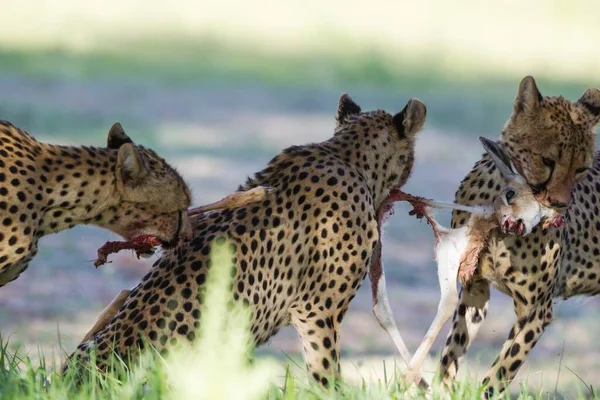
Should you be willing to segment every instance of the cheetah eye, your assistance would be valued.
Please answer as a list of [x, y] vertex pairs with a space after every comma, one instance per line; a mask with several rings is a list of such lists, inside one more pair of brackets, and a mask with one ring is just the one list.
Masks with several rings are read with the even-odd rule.
[[544, 157], [542, 157], [542, 161], [544, 165], [550, 168], [553, 168], [555, 165], [555, 161], [551, 159]]
[[585, 167], [581, 167], [581, 168], [576, 169], [575, 173], [578, 174], [584, 173], [584, 172], [588, 171], [589, 168]]
[[509, 202], [515, 195], [516, 194], [514, 190], [508, 190], [505, 195], [506, 201]]

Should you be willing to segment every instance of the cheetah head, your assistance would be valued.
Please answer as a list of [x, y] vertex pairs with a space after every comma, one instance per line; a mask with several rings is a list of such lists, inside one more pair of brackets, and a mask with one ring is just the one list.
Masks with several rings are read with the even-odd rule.
[[521, 81], [515, 102], [513, 113], [503, 129], [501, 140], [507, 144], [507, 150], [516, 169], [531, 187], [536, 198], [543, 205], [558, 210], [566, 208], [571, 203], [573, 187], [584, 178], [593, 164], [595, 153], [595, 136], [594, 129], [600, 120], [600, 89], [588, 89], [575, 103], [560, 97], [545, 97], [541, 95], [533, 78], [528, 76]]
[[129, 240], [141, 235], [154, 235], [167, 247], [174, 245], [181, 239], [186, 240], [191, 237], [191, 226], [186, 210], [191, 204], [191, 196], [189, 188], [179, 174], [162, 158], [150, 149], [136, 145], [126, 134], [119, 123], [115, 123], [109, 131], [107, 142], [107, 148], [118, 151], [115, 172], [116, 191], [119, 198], [118, 206], [111, 209], [105, 217], [108, 217], [108, 228]]
[[[426, 119], [426, 107], [419, 99], [411, 99], [400, 112], [393, 115], [381, 110], [362, 112], [360, 107], [346, 93], [340, 97], [336, 119], [335, 137], [347, 137], [347, 142], [355, 143], [355, 163], [361, 167], [366, 173], [366, 177], [374, 181], [377, 193], [382, 193], [385, 198], [390, 190], [402, 187], [409, 177], [414, 161], [414, 152], [417, 134], [422, 128]], [[352, 153], [349, 149], [345, 153]]]

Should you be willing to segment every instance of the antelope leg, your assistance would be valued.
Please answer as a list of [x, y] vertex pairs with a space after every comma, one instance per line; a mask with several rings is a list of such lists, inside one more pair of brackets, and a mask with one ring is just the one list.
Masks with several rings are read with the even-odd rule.
[[257, 202], [265, 200], [269, 194], [275, 191], [273, 188], [265, 186], [259, 186], [246, 191], [236, 192], [229, 195], [218, 201], [191, 209], [188, 210], [188, 215], [191, 216], [201, 214], [209, 211], [227, 208], [236, 208], [245, 206]]
[[[381, 256], [381, 241], [379, 241], [375, 249], [369, 271], [369, 275], [371, 283], [372, 296], [373, 306], [372, 310], [381, 327], [386, 331], [394, 343], [399, 352], [404, 363], [408, 366], [411, 359], [410, 352], [405, 344], [397, 327], [386, 290], [386, 283]], [[427, 382], [421, 378], [418, 383], [421, 388], [428, 388]]]
[[438, 276], [440, 287], [441, 295], [436, 316], [425, 336], [409, 363], [407, 372], [404, 377], [406, 384], [411, 384], [418, 375], [423, 362], [445, 322], [451, 317], [458, 304], [457, 276], [458, 272], [458, 268], [450, 263], [438, 262]]

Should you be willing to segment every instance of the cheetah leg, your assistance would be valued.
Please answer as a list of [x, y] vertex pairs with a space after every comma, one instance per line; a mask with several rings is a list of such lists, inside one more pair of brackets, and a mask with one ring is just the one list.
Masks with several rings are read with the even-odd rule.
[[467, 352], [468, 347], [477, 334], [479, 329], [487, 314], [488, 305], [490, 297], [490, 291], [489, 282], [483, 280], [474, 281], [468, 286], [463, 288], [460, 294], [458, 306], [453, 317], [452, 328], [448, 336], [445, 347], [443, 351], [440, 366], [440, 372], [443, 383], [447, 386], [450, 387], [458, 371], [458, 365]]
[[[373, 300], [373, 312], [380, 325], [389, 335], [399, 352], [404, 363], [408, 366], [411, 356], [410, 352], [403, 340], [395, 321], [387, 293], [385, 275], [381, 255], [381, 241], [379, 241], [375, 248], [369, 270]], [[425, 389], [430, 385], [421, 377], [418, 381], [419, 386]]]
[[298, 333], [302, 343], [305, 361], [309, 375], [315, 380], [326, 387], [330, 387], [331, 380], [338, 381], [341, 374], [339, 360], [340, 348], [338, 338], [339, 333], [338, 329], [338, 325], [334, 316], [329, 316], [325, 318], [322, 314], [319, 316], [308, 318], [305, 316], [292, 316], [292, 324]]
[[121, 292], [111, 301], [109, 305], [104, 308], [93, 327], [86, 334], [81, 342], [85, 342], [89, 340], [96, 333], [103, 329], [108, 323], [114, 317], [129, 295], [132, 290], [121, 290]]
[[406, 384], [409, 385], [414, 381], [421, 368], [422, 364], [444, 324], [450, 319], [458, 303], [457, 277], [458, 269], [446, 263], [438, 264], [438, 278], [441, 294], [437, 312], [435, 317], [420, 345], [410, 361], [407, 372], [404, 377]]
[[214, 210], [228, 208], [236, 208], [245, 206], [249, 204], [265, 200], [267, 196], [275, 190], [273, 188], [265, 186], [259, 186], [246, 191], [236, 192], [227, 196], [222, 199], [215, 202], [188, 210], [188, 215], [191, 216], [200, 214]]
[[487, 373], [482, 383], [485, 385], [484, 396], [486, 399], [492, 397], [496, 388], [502, 392], [511, 382], [528, 355], [544, 332], [545, 328], [552, 318], [552, 303], [551, 299], [546, 305], [540, 304], [533, 307], [521, 307], [517, 306], [517, 321], [512, 328], [506, 341], [503, 346], [499, 356]]

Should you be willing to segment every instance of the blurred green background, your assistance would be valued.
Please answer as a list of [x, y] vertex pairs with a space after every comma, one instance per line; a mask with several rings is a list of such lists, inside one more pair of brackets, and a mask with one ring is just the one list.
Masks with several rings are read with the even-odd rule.
[[[600, 58], [598, 52], [600, 2], [592, 0], [466, 1], [339, 1], [219, 1], [147, 0], [31, 1], [2, 0], [0, 32], [0, 116], [46, 142], [103, 146], [111, 123], [119, 120], [134, 140], [158, 151], [181, 171], [193, 189], [196, 205], [216, 200], [229, 192], [286, 146], [327, 139], [332, 134], [337, 98], [346, 91], [365, 109], [383, 108], [391, 112], [399, 111], [410, 97], [419, 97], [428, 107], [428, 122], [418, 141], [416, 166], [406, 189], [412, 193], [450, 201], [459, 183], [482, 153], [477, 136], [496, 138], [508, 117], [520, 78], [531, 73], [543, 94], [576, 99], [588, 86], [600, 87]], [[39, 347], [47, 354], [72, 350], [93, 323], [100, 310], [122, 289], [134, 286], [154, 260], [138, 260], [127, 252], [114, 257], [115, 262], [96, 270], [91, 262], [99, 246], [116, 236], [96, 228], [80, 227], [42, 239], [38, 257], [18, 280], [0, 289], [0, 334], [34, 356]], [[414, 350], [434, 316], [439, 294], [432, 254], [432, 236], [428, 227], [405, 214], [408, 209], [400, 204], [387, 227], [384, 253], [390, 294], [397, 320], [410, 348]], [[577, 375], [587, 382], [600, 381], [598, 329], [599, 299], [575, 299], [557, 305], [556, 322], [550, 326], [516, 379], [543, 392], [583, 390]], [[382, 376], [382, 360], [395, 358], [393, 345], [371, 314], [369, 289], [365, 284], [354, 301], [341, 330], [345, 374], [350, 378]], [[489, 315], [461, 372], [481, 376], [496, 356], [514, 320], [511, 299], [494, 293]], [[292, 329], [286, 329], [259, 352], [280, 358], [299, 357], [301, 348]], [[437, 360], [434, 352], [425, 369], [433, 374]], [[437, 353], [445, 340], [446, 328], [433, 349]]]

